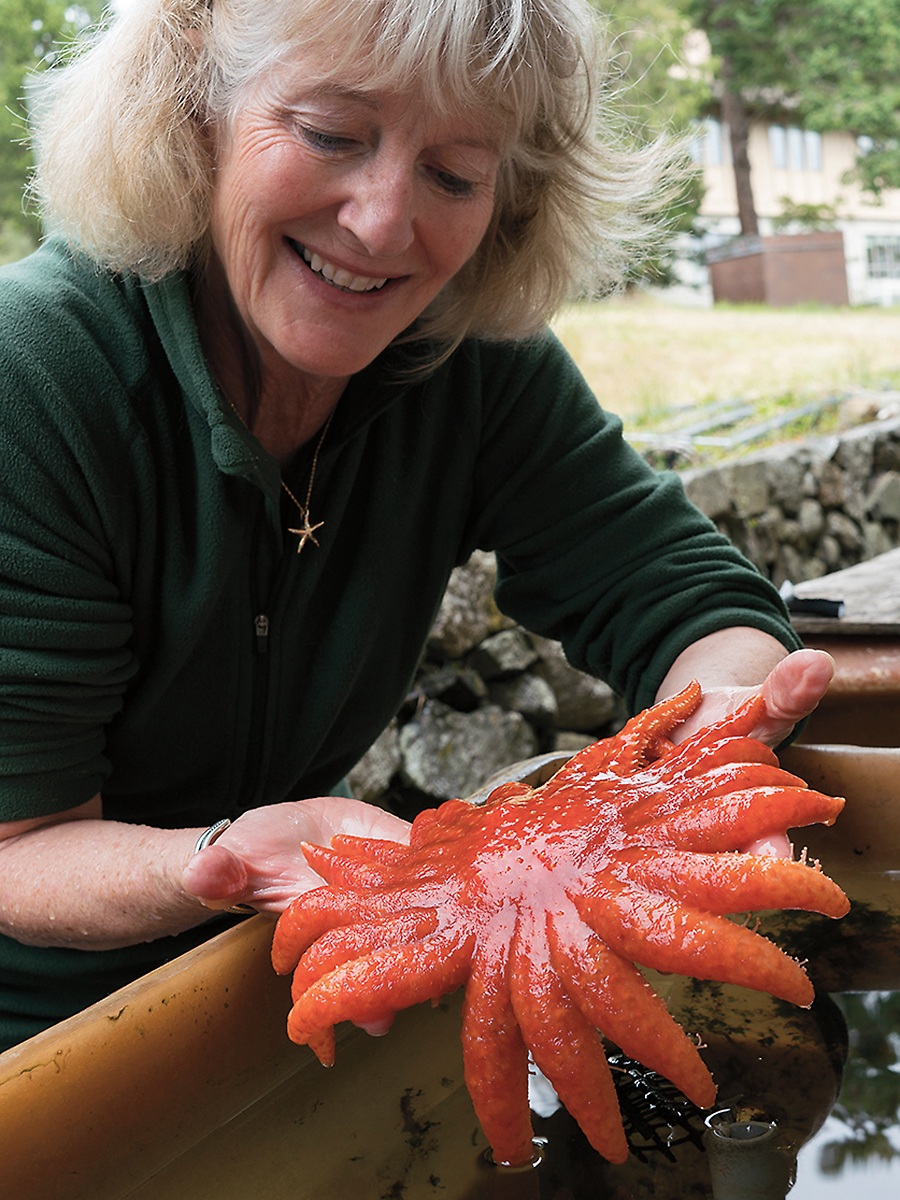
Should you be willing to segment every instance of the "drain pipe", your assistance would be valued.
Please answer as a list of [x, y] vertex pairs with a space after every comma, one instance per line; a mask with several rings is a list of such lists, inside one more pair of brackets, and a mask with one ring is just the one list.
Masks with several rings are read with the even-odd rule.
[[780, 1140], [776, 1123], [759, 1120], [738, 1120], [732, 1110], [726, 1109], [713, 1113], [706, 1118], [703, 1138], [708, 1158], [714, 1200], [783, 1200], [795, 1181], [796, 1157]]

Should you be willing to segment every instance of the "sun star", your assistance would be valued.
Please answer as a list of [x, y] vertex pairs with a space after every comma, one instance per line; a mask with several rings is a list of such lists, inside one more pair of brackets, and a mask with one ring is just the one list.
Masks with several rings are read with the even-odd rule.
[[813, 987], [802, 966], [765, 938], [726, 914], [794, 907], [840, 918], [850, 907], [842, 891], [815, 866], [794, 858], [744, 853], [739, 848], [794, 827], [835, 821], [844, 801], [820, 794], [780, 768], [774, 752], [751, 736], [765, 702], [758, 695], [729, 717], [674, 745], [668, 736], [696, 707], [702, 695], [696, 682], [679, 695], [636, 716], [620, 733], [581, 750], [553, 778], [536, 790], [520, 783], [504, 783], [479, 807], [454, 799], [415, 818], [408, 846], [385, 840], [337, 837], [329, 848], [305, 844], [302, 851], [326, 884], [297, 898], [277, 921], [272, 960], [278, 973], [294, 972], [288, 1032], [293, 1041], [310, 1046], [325, 1065], [334, 1062], [334, 1025], [343, 1020], [384, 1027], [398, 1010], [466, 987], [461, 1036], [467, 1087], [496, 1161], [516, 1165], [530, 1161], [533, 1150], [527, 1091], [528, 1052], [597, 1151], [613, 1162], [624, 1161], [628, 1151], [603, 1039], [671, 1081], [701, 1109], [713, 1104], [716, 1087], [694, 1040], [679, 1027], [638, 967], [756, 988], [804, 1007], [813, 1001]]

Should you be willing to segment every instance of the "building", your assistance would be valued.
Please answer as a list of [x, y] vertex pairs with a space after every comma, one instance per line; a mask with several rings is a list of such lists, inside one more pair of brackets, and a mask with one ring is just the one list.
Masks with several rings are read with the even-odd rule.
[[[796, 124], [752, 121], [748, 151], [751, 167], [751, 181], [761, 234], [801, 232], [811, 226], [800, 221], [781, 229], [778, 222], [788, 213], [824, 218], [824, 225], [842, 233], [848, 301], [854, 305], [900, 305], [900, 190], [889, 190], [876, 199], [845, 178], [864, 147], [848, 133], [815, 133]], [[705, 191], [700, 213], [703, 251], [712, 251], [740, 234], [728, 128], [712, 116], [699, 123], [691, 152], [702, 169]], [[681, 278], [702, 292], [710, 290], [709, 273], [697, 263], [686, 264]]]

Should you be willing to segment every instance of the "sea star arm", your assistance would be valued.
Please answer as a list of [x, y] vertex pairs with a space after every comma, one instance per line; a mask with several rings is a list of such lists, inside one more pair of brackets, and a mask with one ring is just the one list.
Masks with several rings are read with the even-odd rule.
[[462, 1043], [465, 1081], [475, 1109], [496, 1161], [519, 1164], [528, 1161], [533, 1151], [528, 1099], [528, 1066], [527, 1053], [511, 1004], [508, 974], [510, 932], [506, 926], [497, 924], [479, 945], [473, 957], [462, 1013]]
[[681, 850], [632, 848], [620, 852], [608, 868], [611, 875], [621, 883], [631, 883], [652, 892], [660, 892], [683, 903], [720, 915], [768, 909], [797, 909], [815, 912], [839, 919], [849, 911], [849, 901], [841, 889], [819, 869], [802, 861], [768, 856], [731, 853], [702, 854]]
[[455, 933], [447, 936], [436, 935], [424, 941], [410, 945], [390, 946], [343, 964], [312, 984], [295, 1002], [288, 1018], [288, 1034], [296, 1043], [305, 1044], [324, 1030], [347, 1019], [358, 1024], [371, 1024], [386, 1020], [402, 1009], [427, 1000], [437, 1001], [441, 996], [455, 990], [466, 980], [474, 942], [474, 934]]
[[699, 1107], [708, 1108], [715, 1099], [715, 1085], [693, 1042], [669, 1013], [665, 1004], [633, 964], [614, 952], [584, 924], [574, 911], [552, 915], [548, 932], [551, 960], [571, 997], [591, 1024], [627, 1055], [668, 1079]]
[[402, 868], [395, 863], [374, 861], [368, 856], [362, 856], [353, 846], [348, 854], [335, 847], [325, 847], [317, 844], [303, 842], [301, 848], [310, 867], [331, 885], [370, 892], [394, 886], [403, 876]]
[[401, 865], [408, 857], [409, 853], [408, 844], [385, 838], [364, 837], [353, 835], [336, 835], [331, 840], [330, 847], [345, 856], [386, 865]]
[[650, 768], [660, 780], [670, 783], [699, 776], [721, 767], [733, 765], [739, 772], [745, 764], [755, 763], [778, 768], [779, 760], [771, 748], [755, 739], [741, 735], [722, 737], [698, 747], [691, 744], [690, 740], [678, 745], [673, 754]]
[[570, 999], [551, 964], [545, 931], [538, 921], [530, 918], [518, 925], [512, 944], [510, 988], [513, 1007], [523, 1038], [539, 1068], [550, 1081], [567, 1110], [578, 1123], [591, 1145], [611, 1162], [623, 1162], [627, 1158], [628, 1148], [619, 1112], [618, 1102], [603, 1044], [595, 1028]]
[[702, 775], [694, 776], [683, 774], [674, 776], [666, 772], [647, 771], [624, 782], [617, 790], [617, 820], [633, 830], [649, 821], [654, 821], [684, 811], [706, 814], [707, 810], [715, 810], [722, 798], [738, 791], [745, 793], [766, 788], [807, 788], [803, 780], [767, 763], [745, 762], [738, 764], [725, 764], [714, 767]]
[[350, 960], [357, 959], [388, 947], [421, 941], [435, 932], [438, 919], [435, 909], [410, 909], [393, 916], [335, 928], [318, 938], [302, 956], [294, 972], [292, 983], [292, 997], [295, 1002], [304, 992], [321, 978]]
[[293, 971], [302, 955], [314, 941], [335, 927], [344, 927], [365, 920], [376, 920], [393, 915], [404, 903], [401, 895], [372, 893], [363, 897], [354, 889], [324, 886], [304, 893], [297, 897], [280, 916], [276, 925], [271, 952], [273, 967], [278, 974], [286, 975]]
[[747, 845], [770, 834], [817, 823], [831, 825], [842, 810], [845, 801], [805, 788], [774, 786], [731, 792], [714, 803], [707, 801], [690, 804], [673, 814], [645, 822], [628, 840], [627, 844], [638, 843], [713, 852], [733, 849], [737, 845]]
[[667, 736], [696, 709], [701, 699], [701, 688], [695, 680], [678, 694], [649, 709], [644, 710], [629, 720], [617, 735], [592, 744], [576, 755], [578, 769], [594, 775], [610, 774], [619, 778], [635, 773], [650, 762], [673, 753], [674, 746]]
[[628, 959], [659, 971], [735, 984], [765, 992], [807, 1008], [814, 998], [813, 986], [802, 967], [769, 940], [726, 918], [692, 909], [662, 895], [620, 885], [609, 879], [602, 885], [594, 884], [589, 894], [572, 897], [582, 918], [612, 949]]

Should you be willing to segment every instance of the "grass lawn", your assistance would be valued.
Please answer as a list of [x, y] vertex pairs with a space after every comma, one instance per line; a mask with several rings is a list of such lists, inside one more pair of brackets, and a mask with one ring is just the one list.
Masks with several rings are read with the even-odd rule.
[[679, 407], [739, 396], [765, 405], [774, 400], [789, 403], [809, 397], [856, 388], [900, 388], [900, 309], [767, 308], [751, 306], [679, 307], [656, 298], [639, 295], [572, 307], [563, 313], [553, 327], [579, 364], [603, 406], [621, 414], [627, 428], [655, 423]]

